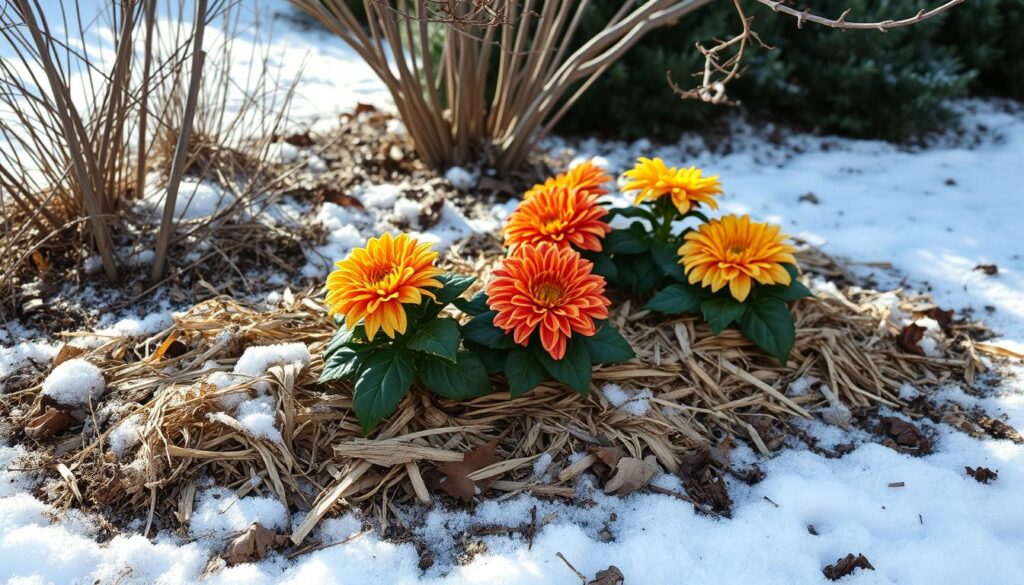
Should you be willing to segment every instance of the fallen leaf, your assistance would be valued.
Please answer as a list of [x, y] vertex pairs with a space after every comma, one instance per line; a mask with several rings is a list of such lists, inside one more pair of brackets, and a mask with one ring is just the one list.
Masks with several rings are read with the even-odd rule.
[[289, 541], [288, 536], [278, 534], [273, 530], [264, 527], [260, 524], [255, 522], [230, 541], [222, 554], [222, 556], [228, 565], [232, 565], [261, 560], [265, 558], [270, 550], [279, 548]]
[[917, 455], [924, 455], [931, 451], [930, 440], [922, 434], [915, 425], [895, 417], [882, 417], [877, 432], [887, 437], [882, 443], [901, 452]]
[[924, 350], [920, 347], [919, 343], [923, 337], [926, 330], [924, 327], [912, 323], [905, 326], [902, 330], [898, 339], [898, 343], [901, 349], [908, 353], [921, 356], [925, 356]]
[[984, 467], [973, 468], [971, 467], [965, 467], [966, 473], [980, 483], [987, 484], [991, 481], [998, 478], [998, 472]]
[[467, 476], [501, 460], [496, 453], [497, 441], [491, 441], [476, 448], [466, 453], [462, 461], [447, 463], [439, 467], [439, 471], [445, 476], [440, 483], [440, 487], [446, 492], [467, 502], [471, 502], [478, 492], [490, 484], [491, 480], [474, 481]]
[[618, 447], [612, 447], [596, 446], [589, 449], [598, 457], [598, 459], [612, 469], [614, 469], [623, 456], [625, 456], [625, 451]]
[[44, 440], [57, 434], [68, 428], [72, 423], [74, 419], [67, 413], [52, 407], [46, 407], [44, 412], [30, 420], [26, 425], [24, 429], [25, 434], [30, 438], [40, 441]]
[[38, 250], [34, 250], [31, 254], [31, 258], [37, 269], [41, 273], [47, 272], [50, 266], [49, 262]]
[[374, 105], [360, 102], [357, 102], [354, 112], [356, 116], [365, 113], [372, 113], [377, 111], [377, 109]]
[[187, 351], [187, 346], [179, 340], [177, 331], [173, 331], [163, 342], [149, 359], [149, 361], [154, 362], [158, 361], [165, 357], [171, 359], [181, 356]]
[[418, 217], [418, 222], [420, 229], [429, 229], [440, 223], [444, 201], [443, 197], [428, 197], [423, 200], [422, 205], [421, 212]]
[[615, 566], [611, 564], [607, 569], [598, 571], [595, 576], [595, 578], [587, 583], [587, 585], [624, 585], [624, 576], [620, 570]]
[[859, 554], [855, 557], [852, 553], [845, 557], [838, 559], [835, 564], [827, 565], [822, 571], [829, 580], [835, 581], [854, 572], [855, 569], [875, 570], [868, 560], [863, 554]]
[[820, 202], [817, 196], [813, 192], [809, 192], [797, 198], [799, 202], [806, 202], [811, 203], [816, 205]]
[[651, 480], [658, 471], [656, 456], [650, 455], [643, 460], [631, 457], [621, 457], [614, 469], [615, 474], [609, 479], [604, 488], [604, 493], [624, 496], [634, 492], [648, 485]]
[[979, 264], [973, 269], [976, 271], [980, 271], [987, 275], [992, 276], [997, 275], [999, 271], [997, 265], [993, 264]]
[[308, 131], [306, 132], [292, 134], [284, 138], [284, 142], [299, 147], [311, 147], [314, 143]]
[[65, 344], [61, 348], [52, 363], [52, 367], [55, 368], [66, 361], [77, 357], [84, 353], [86, 349]]
[[1016, 444], [1024, 444], [1024, 437], [1013, 427], [998, 419], [992, 418], [986, 415], [981, 415], [977, 420], [978, 425], [992, 438], [1010, 440]]
[[326, 188], [321, 191], [321, 193], [325, 202], [330, 202], [343, 207], [350, 207], [365, 211], [365, 206], [359, 200], [336, 189], [332, 188]]
[[950, 335], [953, 333], [952, 326], [954, 318], [954, 310], [944, 310], [938, 307], [933, 307], [923, 311], [915, 311], [913, 315], [915, 319], [922, 318], [930, 318], [936, 321], [939, 326], [946, 334]]

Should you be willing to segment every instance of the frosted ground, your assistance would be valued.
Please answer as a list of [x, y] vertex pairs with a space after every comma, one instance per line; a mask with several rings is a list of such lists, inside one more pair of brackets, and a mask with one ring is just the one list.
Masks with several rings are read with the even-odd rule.
[[[587, 480], [580, 481], [578, 501], [593, 500], [593, 507], [521, 497], [507, 502], [482, 502], [473, 514], [434, 507], [416, 532], [434, 551], [436, 564], [423, 574], [414, 545], [384, 542], [352, 515], [324, 521], [312, 538], [325, 544], [346, 542], [289, 560], [280, 555], [213, 573], [211, 583], [450, 583], [567, 584], [579, 581], [555, 555], [560, 552], [588, 577], [614, 563], [631, 584], [694, 583], [823, 584], [822, 567], [849, 553], [863, 553], [877, 570], [857, 572], [841, 581], [850, 584], [1019, 583], [1024, 567], [1024, 447], [1005, 441], [972, 439], [944, 425], [929, 425], [936, 433], [934, 454], [913, 458], [816, 421], [808, 429], [826, 445], [860, 438], [860, 447], [839, 460], [828, 460], [796, 446], [764, 460], [742, 445], [733, 454], [741, 464], [757, 462], [767, 476], [755, 486], [732, 482], [733, 519], [717, 520], [695, 514], [691, 505], [660, 494], [607, 497]], [[958, 104], [965, 128], [980, 141], [970, 148], [954, 137], [913, 153], [875, 142], [785, 134], [781, 141], [768, 141], [772, 129], [754, 128], [737, 118], [728, 154], [708, 153], [700, 136], [688, 133], [676, 145], [549, 141], [548, 149], [580, 158], [596, 157], [618, 174], [638, 155], [664, 157], [669, 164], [697, 164], [724, 179], [723, 209], [781, 223], [787, 231], [851, 261], [856, 272], [886, 288], [900, 286], [933, 293], [941, 306], [972, 314], [997, 329], [1005, 346], [1024, 349], [1024, 247], [1018, 224], [1024, 212], [1024, 113], [1001, 103], [970, 101]], [[31, 494], [39, 478], [18, 468], [19, 447], [0, 447], [0, 579], [12, 583], [187, 583], [196, 581], [230, 534], [254, 521], [285, 531], [299, 521], [272, 498], [236, 498], [233, 493], [210, 485], [199, 492], [189, 534], [123, 535], [100, 544], [101, 523], [74, 511], [57, 515]], [[282, 60], [306, 61], [293, 113], [319, 126], [361, 101], [388, 107], [386, 94], [348, 49], [332, 38], [278, 21], [274, 29]], [[410, 213], [394, 186], [372, 184], [357, 193], [371, 211], [363, 218], [330, 204], [314, 211], [332, 234], [322, 252], [338, 258], [377, 227], [383, 213]], [[520, 525], [535, 505], [547, 523], [529, 546], [522, 538], [486, 537], [487, 551], [460, 565], [451, 558], [454, 535], [473, 524]], [[945, 399], [982, 407], [1024, 429], [1024, 367], [1006, 370], [1001, 384], [980, 400], [953, 389], [939, 390]], [[443, 245], [497, 226], [509, 208], [495, 207], [492, 218], [467, 219], [452, 205], [430, 236]], [[55, 355], [56, 344], [14, 336], [0, 340], [0, 377], [27, 358], [45, 363]], [[164, 328], [170, 316], [156, 313], [109, 324], [104, 334], [139, 335]], [[999, 479], [986, 486], [966, 476], [964, 466], [998, 469]], [[999, 266], [995, 277], [973, 270], [979, 263]], [[604, 543], [598, 534], [607, 527], [613, 539]], [[449, 178], [465, 182], [465, 173], [454, 171]], [[679, 489], [667, 475], [657, 482]], [[313, 255], [307, 273], [318, 270]], [[286, 8], [272, 3], [267, 13]]]

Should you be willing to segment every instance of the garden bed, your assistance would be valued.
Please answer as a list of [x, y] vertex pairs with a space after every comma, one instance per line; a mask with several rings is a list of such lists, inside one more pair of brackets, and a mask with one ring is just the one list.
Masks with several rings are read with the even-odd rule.
[[[616, 304], [610, 318], [638, 353], [633, 362], [597, 368], [588, 397], [550, 383], [511, 400], [498, 376], [496, 393], [465, 402], [449, 401], [420, 390], [412, 392], [389, 418], [367, 437], [353, 414], [350, 388], [344, 383], [319, 384], [320, 355], [336, 329], [317, 294], [285, 294], [273, 303], [244, 303], [220, 296], [175, 316], [173, 326], [147, 339], [72, 337], [53, 366], [72, 356], [101, 366], [107, 392], [88, 409], [64, 409], [39, 393], [42, 374], [20, 380], [21, 390], [5, 395], [4, 424], [13, 439], [31, 448], [33, 457], [19, 465], [39, 469], [47, 479], [40, 495], [56, 505], [102, 512], [113, 530], [145, 517], [145, 530], [187, 530], [198, 483], [221, 485], [239, 494], [269, 494], [304, 518], [290, 529], [291, 544], [301, 551], [308, 533], [323, 518], [353, 507], [378, 520], [385, 534], [392, 505], [439, 500], [473, 502], [528, 492], [541, 498], [577, 498], [577, 480], [583, 472], [596, 474], [605, 490], [622, 495], [641, 490], [659, 491], [690, 502], [702, 513], [728, 516], [731, 505], [722, 475], [758, 482], [757, 468], [730, 465], [729, 451], [734, 437], [767, 456], [796, 440], [827, 456], [842, 456], [845, 448], [821, 448], [793, 420], [818, 417], [841, 428], [863, 428], [894, 449], [913, 454], [928, 453], [931, 442], [912, 424], [878, 415], [881, 408], [948, 422], [968, 433], [1012, 438], [1014, 431], [983, 415], [920, 398], [905, 402], [901, 388], [958, 385], [970, 392], [985, 367], [979, 356], [987, 330], [937, 309], [927, 297], [862, 289], [850, 284], [837, 263], [806, 245], [797, 256], [817, 294], [794, 305], [798, 341], [784, 367], [732, 330], [716, 336], [696, 317], [670, 318], [649, 313], [627, 298]], [[452, 248], [446, 261], [450, 267], [486, 280], [498, 257], [493, 248], [482, 245]], [[660, 470], [679, 476], [685, 492], [648, 484]], [[264, 408], [247, 414], [226, 414], [246, 399]], [[915, 339], [907, 319], [935, 323]]]

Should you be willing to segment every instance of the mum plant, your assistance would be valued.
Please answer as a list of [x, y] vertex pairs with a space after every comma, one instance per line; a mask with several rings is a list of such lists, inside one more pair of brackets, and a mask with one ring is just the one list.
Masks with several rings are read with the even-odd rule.
[[678, 261], [686, 275], [686, 280], [669, 285], [657, 292], [646, 305], [649, 309], [668, 314], [699, 313], [716, 335], [734, 323], [748, 339], [784, 364], [795, 341], [795, 325], [787, 303], [812, 294], [797, 278], [797, 266], [793, 248], [778, 226], [750, 221], [748, 216], [727, 215], [721, 218], [708, 221], [695, 230], [687, 230], [682, 236], [685, 241], [678, 249]]
[[640, 158], [635, 167], [624, 174], [630, 180], [622, 189], [626, 191], [636, 191], [634, 206], [609, 210], [609, 218], [620, 216], [627, 219], [628, 227], [612, 230], [606, 237], [603, 252], [588, 254], [600, 273], [615, 287], [639, 295], [644, 294], [683, 278], [683, 271], [678, 262], [677, 251], [682, 244], [682, 236], [673, 230], [674, 224], [692, 218], [708, 221], [701, 208], [717, 209], [716, 196], [723, 193], [717, 176], [705, 177], [700, 169], [694, 167], [684, 168], [668, 167], [661, 159]]
[[475, 278], [445, 272], [435, 266], [438, 255], [427, 243], [421, 243], [405, 234], [396, 236], [386, 233], [378, 238], [371, 238], [365, 248], [357, 248], [328, 276], [326, 301], [331, 316], [336, 318], [338, 330], [325, 350], [321, 382], [342, 379], [354, 382], [353, 409], [365, 433], [394, 411], [417, 379], [429, 390], [445, 398], [462, 399], [477, 397], [492, 391], [487, 369], [476, 354], [461, 348], [460, 327], [455, 318], [440, 315], [441, 311], [465, 292]]
[[485, 291], [459, 306], [474, 317], [463, 329], [467, 345], [481, 357], [490, 372], [504, 372], [512, 397], [519, 396], [550, 379], [563, 383], [581, 394], [588, 394], [593, 364], [622, 362], [636, 357], [629, 344], [607, 320], [609, 301], [604, 295], [605, 280], [592, 272], [593, 265], [569, 246], [543, 241], [535, 245], [519, 245], [494, 273], [494, 278]]

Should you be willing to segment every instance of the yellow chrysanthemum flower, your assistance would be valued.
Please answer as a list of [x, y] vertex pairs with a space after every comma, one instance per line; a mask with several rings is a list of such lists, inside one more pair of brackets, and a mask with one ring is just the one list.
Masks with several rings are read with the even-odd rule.
[[793, 246], [785, 242], [788, 236], [780, 233], [780, 226], [764, 223], [752, 222], [748, 216], [727, 215], [719, 220], [713, 220], [700, 226], [699, 230], [687, 232], [685, 242], [678, 251], [690, 284], [700, 283], [716, 292], [728, 284], [731, 296], [741, 302], [749, 295], [753, 281], [767, 285], [779, 284], [788, 285], [792, 279], [784, 264], [796, 264]]
[[328, 276], [326, 286], [327, 291], [326, 301], [330, 309], [330, 315], [344, 314], [346, 326], [351, 330], [363, 319], [367, 337], [371, 341], [381, 328], [390, 339], [406, 331], [407, 319], [403, 304], [419, 305], [423, 296], [436, 299], [426, 287], [441, 288], [443, 284], [435, 278], [444, 272], [433, 265], [439, 254], [430, 250], [431, 243], [421, 243], [405, 234], [394, 237], [386, 233], [379, 238], [370, 238], [365, 248], [357, 248], [344, 260], [336, 262], [336, 269]]
[[717, 176], [703, 177], [701, 170], [695, 167], [683, 168], [669, 167], [659, 158], [652, 159], [640, 157], [634, 168], [624, 174], [632, 181], [623, 187], [624, 191], [640, 190], [635, 199], [635, 205], [647, 200], [655, 200], [665, 195], [670, 195], [672, 202], [681, 214], [686, 214], [692, 208], [702, 203], [713, 209], [717, 209], [718, 205], [713, 196], [723, 193]]

